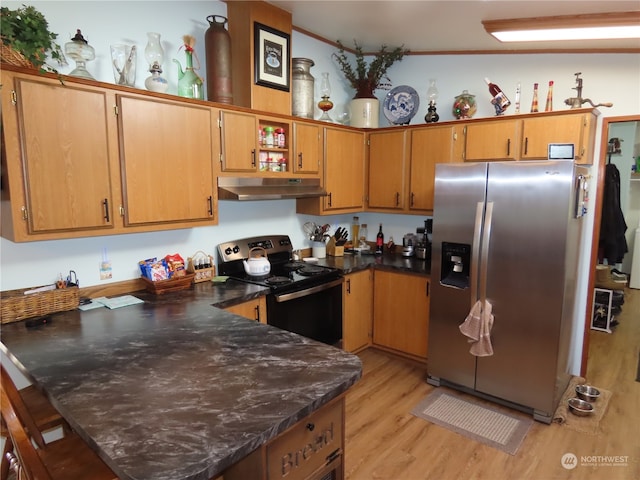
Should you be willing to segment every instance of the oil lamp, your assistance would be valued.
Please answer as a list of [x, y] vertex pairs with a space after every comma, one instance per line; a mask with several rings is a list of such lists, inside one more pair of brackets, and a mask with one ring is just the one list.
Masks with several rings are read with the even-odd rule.
[[333, 122], [333, 119], [329, 116], [328, 112], [333, 108], [334, 104], [329, 98], [331, 93], [331, 86], [329, 80], [329, 72], [323, 72], [321, 81], [320, 86], [321, 101], [318, 104], [318, 108], [323, 111], [322, 115], [319, 119], [320, 121]]

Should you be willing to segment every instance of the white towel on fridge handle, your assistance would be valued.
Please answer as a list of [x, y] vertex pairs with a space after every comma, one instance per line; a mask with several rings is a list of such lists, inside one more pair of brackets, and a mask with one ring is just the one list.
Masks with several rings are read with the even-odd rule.
[[485, 302], [477, 301], [472, 308], [464, 321], [459, 327], [460, 331], [466, 336], [471, 344], [470, 353], [476, 356], [488, 356], [493, 355], [493, 350], [490, 335], [494, 320], [491, 303], [485, 300]]

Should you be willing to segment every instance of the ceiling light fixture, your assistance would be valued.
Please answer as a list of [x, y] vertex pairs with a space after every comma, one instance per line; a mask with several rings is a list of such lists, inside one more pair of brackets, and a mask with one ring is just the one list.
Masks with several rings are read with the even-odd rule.
[[599, 39], [619, 39], [640, 38], [640, 12], [620, 12], [616, 13], [606, 13], [574, 15], [481, 21], [485, 30], [501, 42], [553, 41]]

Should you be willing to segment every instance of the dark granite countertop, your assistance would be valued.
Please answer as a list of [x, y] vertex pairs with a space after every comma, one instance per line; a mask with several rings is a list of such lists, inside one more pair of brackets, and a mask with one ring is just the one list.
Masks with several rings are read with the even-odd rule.
[[387, 253], [380, 256], [369, 254], [350, 254], [346, 253], [341, 257], [336, 257], [328, 256], [318, 261], [318, 265], [324, 265], [341, 269], [345, 275], [371, 267], [378, 269], [426, 275], [430, 275], [430, 264], [424, 260], [413, 257], [404, 257], [398, 253]]
[[138, 291], [134, 294], [148, 302], [112, 310], [101, 308], [84, 312], [72, 311], [53, 315], [51, 324], [28, 330], [22, 322], [2, 325], [2, 349], [24, 374], [46, 393], [72, 426], [103, 458], [122, 479], [185, 480], [208, 480], [334, 398], [342, 394], [360, 378], [362, 366], [358, 357], [333, 347], [214, 308], [211, 304], [230, 305], [266, 293], [258, 287], [230, 282], [224, 285], [198, 284], [188, 290], [157, 296]]

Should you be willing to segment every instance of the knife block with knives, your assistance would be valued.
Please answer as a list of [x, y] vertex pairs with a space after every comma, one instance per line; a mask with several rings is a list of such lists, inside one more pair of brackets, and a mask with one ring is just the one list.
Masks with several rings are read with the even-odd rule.
[[344, 256], [344, 246], [347, 241], [348, 233], [346, 229], [342, 228], [338, 228], [333, 236], [331, 236], [326, 248], [327, 253], [328, 255], [337, 257]]
[[338, 245], [339, 241], [337, 241], [335, 237], [331, 237], [327, 244], [326, 249], [327, 255], [338, 257], [344, 256], [344, 245]]

